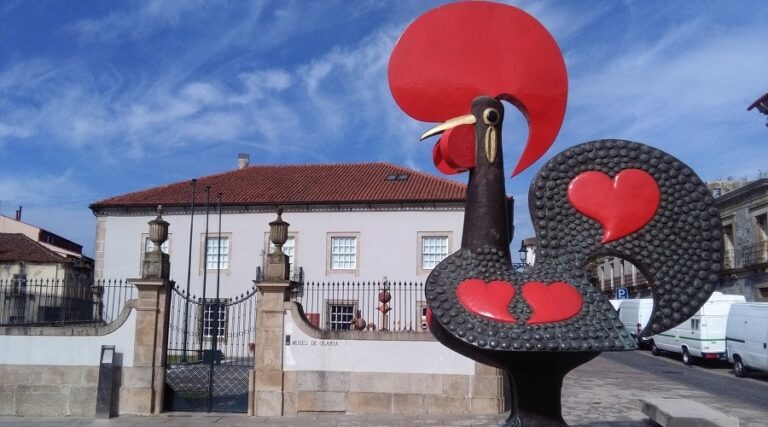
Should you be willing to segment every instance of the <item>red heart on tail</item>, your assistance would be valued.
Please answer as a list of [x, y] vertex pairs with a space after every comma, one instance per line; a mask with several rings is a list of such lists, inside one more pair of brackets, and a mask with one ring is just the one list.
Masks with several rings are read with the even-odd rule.
[[653, 218], [660, 204], [660, 191], [658, 185], [653, 177], [645, 171], [637, 169], [627, 169], [618, 173], [612, 180], [609, 176], [601, 172], [590, 171], [579, 174], [570, 182], [567, 193], [568, 200], [576, 210], [600, 223], [604, 231], [602, 243], [607, 243], [626, 236], [638, 230], [644, 226]]
[[549, 285], [539, 282], [528, 282], [522, 286], [522, 295], [525, 300], [531, 307], [533, 311], [532, 317], [528, 320], [527, 324], [536, 324], [557, 322], [569, 319], [577, 315], [581, 311], [583, 303], [582, 297], [578, 290], [570, 284], [562, 282], [555, 282]]
[[509, 312], [508, 307], [515, 294], [515, 288], [511, 283], [504, 281], [492, 281], [488, 283], [480, 279], [468, 279], [461, 282], [456, 289], [456, 294], [459, 301], [467, 310], [474, 314], [497, 321], [507, 323], [515, 323], [518, 321]]

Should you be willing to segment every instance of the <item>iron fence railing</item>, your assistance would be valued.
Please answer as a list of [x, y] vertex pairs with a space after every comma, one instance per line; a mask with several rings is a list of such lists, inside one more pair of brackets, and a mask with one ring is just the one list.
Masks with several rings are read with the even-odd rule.
[[300, 303], [307, 318], [315, 326], [324, 330], [371, 330], [405, 332], [426, 332], [426, 303], [423, 283], [401, 282], [365, 282], [361, 283], [343, 282], [324, 283], [310, 282], [293, 288], [291, 292], [291, 300]]
[[252, 366], [255, 346], [255, 318], [256, 288], [254, 285], [249, 291], [232, 297], [204, 299], [193, 295], [188, 295], [178, 287], [174, 287], [170, 295], [171, 299], [170, 303], [167, 360], [168, 364], [211, 362], [219, 364]]
[[13, 279], [0, 279], [0, 325], [41, 326], [50, 326], [80, 324], [109, 324], [116, 319], [128, 300], [136, 298], [136, 288], [125, 280], [111, 279], [90, 280], [86, 281], [38, 278], [31, 279], [21, 278]]

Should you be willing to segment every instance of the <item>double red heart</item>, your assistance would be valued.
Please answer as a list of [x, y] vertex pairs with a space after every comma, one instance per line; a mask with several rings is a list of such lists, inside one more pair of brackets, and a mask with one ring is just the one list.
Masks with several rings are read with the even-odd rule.
[[570, 183], [567, 192], [567, 198], [576, 210], [600, 223], [603, 228], [603, 234], [602, 243], [607, 243], [624, 237], [638, 230], [644, 226], [653, 218], [660, 204], [660, 191], [658, 185], [653, 177], [645, 171], [637, 169], [626, 169], [617, 174], [612, 181], [609, 176], [601, 172], [593, 171], [584, 172], [575, 177]]
[[[581, 311], [583, 300], [578, 290], [568, 283], [557, 282], [547, 285], [541, 282], [527, 282], [522, 287], [522, 296], [532, 309], [533, 313], [527, 324], [551, 323], [566, 320], [575, 316]], [[461, 282], [456, 289], [458, 301], [471, 313], [497, 321], [505, 323], [516, 323], [517, 319], [510, 313], [508, 307], [515, 294], [515, 288], [511, 283], [504, 281], [492, 281], [487, 283], [480, 279], [468, 279]]]

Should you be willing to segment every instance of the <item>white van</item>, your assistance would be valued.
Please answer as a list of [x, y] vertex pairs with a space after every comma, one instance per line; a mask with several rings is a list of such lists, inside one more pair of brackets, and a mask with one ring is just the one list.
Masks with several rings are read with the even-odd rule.
[[646, 299], [631, 299], [619, 300], [619, 305], [617, 309], [619, 314], [619, 318], [623, 323], [625, 328], [640, 345], [645, 343], [638, 340], [638, 335], [645, 327], [649, 321], [653, 310], [653, 299], [648, 298]]
[[760, 370], [768, 372], [768, 303], [739, 303], [731, 306], [728, 316], [726, 332], [726, 341], [727, 357], [729, 361], [734, 364], [734, 372], [737, 377], [745, 377], [750, 369]]
[[687, 365], [693, 363], [693, 357], [698, 357], [706, 359], [718, 359], [725, 358], [725, 346], [726, 324], [729, 310], [733, 304], [747, 301], [743, 295], [726, 295], [715, 291], [702, 308], [690, 318], [675, 328], [661, 334], [653, 335], [651, 346], [651, 350], [654, 355], [659, 355], [662, 350], [682, 354], [683, 362]]

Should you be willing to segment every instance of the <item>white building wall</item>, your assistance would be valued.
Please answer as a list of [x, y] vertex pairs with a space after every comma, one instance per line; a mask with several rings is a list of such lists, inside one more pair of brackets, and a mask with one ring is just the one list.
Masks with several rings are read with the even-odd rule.
[[[23, 270], [26, 276], [27, 281], [42, 280], [54, 281], [66, 279], [66, 270], [63, 264], [59, 263], [48, 263], [44, 264], [36, 263], [25, 263]], [[22, 269], [19, 262], [12, 262], [10, 263], [0, 263], [0, 281], [8, 281], [14, 279], [15, 274], [22, 274]]]
[[[439, 232], [449, 236], [449, 254], [460, 248], [463, 219], [463, 208], [428, 209], [416, 207], [410, 210], [337, 210], [298, 212], [285, 211], [282, 218], [290, 223], [289, 234], [296, 237], [294, 266], [303, 267], [305, 281], [380, 281], [385, 275], [391, 281], [424, 281], [429, 271], [421, 270], [419, 233]], [[277, 217], [273, 212], [252, 212], [230, 213], [224, 212], [221, 222], [222, 235], [230, 237], [229, 269], [221, 271], [220, 284], [220, 295], [224, 297], [243, 293], [253, 285], [257, 267], [263, 267], [268, 244], [269, 223]], [[102, 278], [131, 278], [140, 276], [142, 252], [149, 222], [156, 216], [155, 214], [142, 216], [103, 215], [103, 234], [96, 237], [104, 242], [103, 260], [97, 259], [97, 270]], [[190, 215], [167, 212], [162, 217], [170, 223], [169, 249], [171, 264], [171, 279], [184, 288], [186, 284], [189, 244]], [[357, 270], [352, 272], [330, 271], [328, 257], [329, 233], [347, 233], [358, 236]], [[202, 292], [203, 238], [205, 230], [205, 216], [196, 212], [192, 244], [192, 256], [191, 293], [200, 296]], [[215, 296], [216, 270], [208, 271], [206, 296]], [[212, 213], [209, 218], [209, 233], [214, 236], [218, 230], [218, 215]]]
[[284, 315], [284, 330], [290, 344], [286, 343], [283, 348], [283, 365], [285, 371], [331, 371], [373, 373], [447, 374], [462, 375], [473, 375], [475, 370], [475, 362], [453, 351], [436, 341], [376, 340], [332, 339], [325, 340], [312, 337], [303, 332], [294, 322], [289, 310]]

